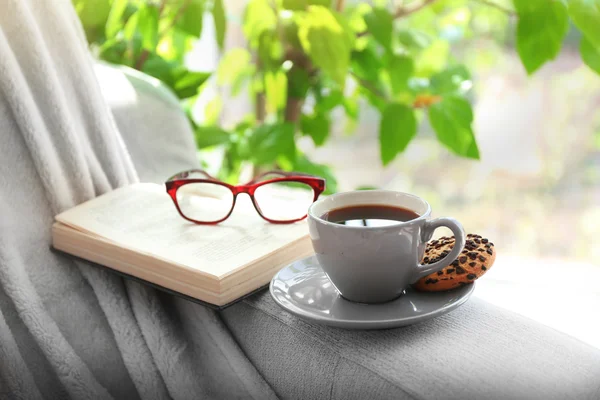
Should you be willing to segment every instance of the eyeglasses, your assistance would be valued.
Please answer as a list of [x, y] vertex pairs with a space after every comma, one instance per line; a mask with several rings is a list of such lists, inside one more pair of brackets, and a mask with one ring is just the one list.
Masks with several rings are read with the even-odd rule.
[[217, 224], [227, 219], [231, 214], [234, 208], [238, 194], [245, 193], [249, 195], [256, 211], [265, 220], [272, 223], [292, 223], [306, 218], [309, 206], [314, 202], [325, 189], [325, 179], [318, 177], [292, 172], [270, 171], [259, 176], [246, 184], [234, 186], [221, 181], [213, 177], [203, 170], [196, 170], [184, 171], [172, 177], [165, 182], [166, 190], [172, 199], [179, 213], [184, 219], [199, 224]]

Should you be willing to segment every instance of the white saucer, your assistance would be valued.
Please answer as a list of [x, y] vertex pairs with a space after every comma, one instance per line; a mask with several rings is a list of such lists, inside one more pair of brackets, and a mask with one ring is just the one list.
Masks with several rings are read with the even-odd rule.
[[407, 288], [402, 296], [395, 300], [381, 304], [362, 304], [349, 301], [340, 296], [321, 268], [315, 256], [311, 256], [287, 266], [278, 272], [271, 281], [270, 292], [275, 301], [284, 309], [302, 318], [327, 325], [351, 329], [378, 329], [398, 327], [412, 324], [445, 314], [465, 303], [474, 290], [474, 284], [466, 285], [450, 291], [425, 293]]

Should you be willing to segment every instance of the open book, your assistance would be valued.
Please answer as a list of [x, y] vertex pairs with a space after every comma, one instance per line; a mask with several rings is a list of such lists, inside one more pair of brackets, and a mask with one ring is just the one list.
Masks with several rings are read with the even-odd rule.
[[225, 221], [217, 225], [196, 225], [181, 218], [162, 185], [147, 183], [140, 183], [118, 189], [77, 206], [56, 216], [53, 228], [53, 245], [56, 249], [99, 264], [158, 286], [219, 307], [227, 305], [267, 284], [278, 270], [296, 260], [307, 256], [313, 253], [305, 221], [281, 225], [271, 224], [261, 219], [245, 195], [240, 195], [232, 215]]

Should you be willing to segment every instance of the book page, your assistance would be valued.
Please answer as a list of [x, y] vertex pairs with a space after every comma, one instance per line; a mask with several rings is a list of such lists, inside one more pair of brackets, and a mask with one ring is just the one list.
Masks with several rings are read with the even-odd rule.
[[[286, 245], [307, 235], [308, 229], [305, 221], [283, 225], [271, 224], [261, 218], [253, 207], [247, 195], [238, 195], [234, 211], [227, 220], [216, 225], [199, 225], [185, 220], [179, 215], [175, 206], [162, 185], [143, 183], [120, 188], [55, 216], [57, 221], [75, 228], [86, 231], [113, 241], [124, 247], [150, 254], [168, 261], [180, 264], [219, 278], [260, 258], [277, 250]], [[206, 201], [220, 202], [217, 197]]]

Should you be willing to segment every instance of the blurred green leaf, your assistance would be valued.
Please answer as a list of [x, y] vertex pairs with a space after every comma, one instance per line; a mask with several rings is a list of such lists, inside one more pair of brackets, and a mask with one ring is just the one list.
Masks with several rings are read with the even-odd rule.
[[283, 44], [285, 42], [286, 48], [290, 49], [301, 50], [302, 47], [299, 40], [298, 35], [298, 20], [300, 19], [296, 13], [290, 13], [280, 12], [279, 26], [277, 32], [278, 36]]
[[276, 162], [277, 165], [281, 170], [286, 171], [290, 171], [294, 170], [292, 161], [288, 160], [288, 158], [281, 155], [277, 157]]
[[391, 51], [393, 24], [393, 18], [391, 14], [387, 9], [381, 8], [374, 8], [370, 13], [364, 16], [364, 20], [368, 28], [368, 30], [373, 36], [386, 50]]
[[398, 103], [390, 103], [385, 109], [382, 114], [379, 130], [380, 150], [381, 158], [384, 165], [386, 165], [394, 159], [397, 154], [405, 150], [409, 143], [416, 134], [417, 124], [414, 112], [415, 111], [405, 105]]
[[73, 0], [73, 4], [78, 15], [85, 32], [87, 40], [91, 43], [99, 40], [105, 36], [106, 24], [111, 9], [109, 0]]
[[223, 0], [214, 0], [213, 6], [212, 13], [215, 25], [217, 43], [220, 49], [223, 49], [224, 45], [226, 30], [227, 26], [226, 21], [226, 16], [224, 7]]
[[248, 143], [252, 161], [258, 165], [263, 165], [273, 163], [279, 155], [283, 155], [290, 160], [294, 159], [296, 152], [294, 137], [295, 126], [292, 123], [284, 122], [273, 124], [264, 124], [257, 127], [252, 134]]
[[158, 9], [153, 5], [148, 4], [141, 7], [136, 14], [138, 15], [137, 27], [142, 37], [142, 47], [147, 50], [154, 51], [158, 43]]
[[243, 27], [244, 34], [251, 45], [255, 48], [258, 46], [260, 36], [266, 31], [271, 30], [275, 30], [277, 23], [277, 18], [275, 13], [268, 0], [250, 0], [245, 10], [244, 16]]
[[348, 14], [348, 24], [352, 31], [357, 33], [361, 33], [367, 31], [367, 26], [364, 19], [365, 15], [371, 12], [371, 6], [367, 3], [361, 2], [357, 2], [356, 7], [349, 6], [347, 10]]
[[415, 76], [427, 77], [433, 74], [441, 71], [445, 68], [448, 61], [450, 47], [447, 41], [438, 39], [432, 42], [430, 46], [429, 46], [419, 53], [415, 60]]
[[596, 48], [583, 36], [580, 43], [580, 52], [582, 59], [587, 66], [600, 75], [600, 48]]
[[321, 177], [326, 179], [326, 187], [325, 194], [331, 194], [337, 192], [337, 181], [333, 173], [329, 167], [325, 165], [321, 164], [314, 163], [304, 156], [299, 154], [296, 157], [293, 167], [294, 171], [308, 174]]
[[430, 78], [430, 88], [433, 93], [438, 94], [454, 94], [467, 91], [470, 87], [470, 74], [464, 65], [457, 65], [448, 68], [441, 72], [434, 75]]
[[102, 44], [98, 50], [99, 58], [108, 62], [116, 64], [125, 64], [123, 60], [123, 55], [127, 48], [127, 44], [125, 41], [114, 38], [106, 41]]
[[283, 50], [281, 41], [275, 31], [265, 31], [260, 35], [258, 47], [258, 54], [266, 70], [278, 69], [281, 64], [281, 60], [283, 56]]
[[220, 145], [228, 142], [230, 138], [231, 134], [228, 132], [217, 126], [197, 126], [194, 133], [197, 147], [200, 149], [217, 145]]
[[223, 181], [230, 184], [239, 184], [239, 177], [242, 167], [242, 162], [244, 159], [239, 155], [239, 151], [238, 144], [234, 142], [230, 142], [226, 149], [225, 156], [221, 167], [218, 172], [217, 177]]
[[154, 53], [150, 53], [142, 68], [143, 72], [160, 80], [172, 89], [179, 99], [183, 100], [197, 95], [200, 87], [210, 76], [210, 73], [188, 71], [188, 69], [171, 61], [166, 60]]
[[124, 38], [130, 41], [133, 40], [134, 36], [138, 30], [138, 24], [140, 12], [139, 13], [139, 10], [130, 16], [125, 25], [123, 31]]
[[328, 116], [321, 113], [317, 113], [312, 115], [302, 115], [300, 124], [301, 130], [305, 135], [309, 135], [313, 140], [316, 146], [322, 146], [325, 142], [330, 132], [330, 121]]
[[249, 142], [250, 136], [246, 135], [240, 137], [232, 136], [229, 146], [231, 154], [231, 157], [236, 158], [240, 161], [246, 161], [251, 159], [252, 152], [249, 146]]
[[123, 23], [122, 18], [128, 4], [128, 0], [113, 0], [107, 22], [106, 21], [105, 31], [106, 37], [109, 39], [114, 37], [123, 27]]
[[155, 54], [150, 54], [148, 58], [144, 64], [141, 71], [156, 78], [160, 80], [165, 83], [173, 89], [175, 82], [172, 72], [173, 72], [173, 65], [159, 56]]
[[480, 155], [477, 143], [475, 139], [473, 139], [470, 144], [467, 150], [466, 157], [468, 158], [480, 160]]
[[175, 20], [175, 26], [185, 32], [197, 38], [201, 35], [203, 23], [203, 17], [205, 10], [205, 0], [178, 0], [174, 2], [174, 13], [173, 17]]
[[568, 0], [568, 10], [572, 19], [575, 24], [588, 40], [596, 49], [600, 49], [600, 2], [597, 0]]
[[253, 75], [255, 71], [255, 67], [254, 64], [248, 64], [244, 70], [238, 75], [231, 85], [231, 90], [230, 94], [233, 96], [239, 95], [242, 90], [246, 87], [248, 82], [251, 80]]
[[354, 120], [357, 120], [359, 115], [359, 105], [358, 98], [357, 94], [352, 96], [344, 97], [342, 101], [342, 104], [344, 108], [346, 115], [350, 118]]
[[265, 73], [264, 79], [267, 111], [273, 113], [283, 108], [286, 104], [287, 90], [287, 77], [282, 70]]
[[73, 5], [77, 14], [80, 19], [83, 26], [94, 26], [106, 23], [110, 12], [111, 0], [72, 0]]
[[167, 60], [183, 63], [185, 54], [191, 50], [196, 39], [195, 37], [175, 27], [173, 27], [166, 32], [158, 43], [157, 50], [157, 54]]
[[293, 66], [288, 72], [288, 96], [295, 98], [304, 99], [310, 86], [310, 81], [308, 72], [306, 70]]
[[122, 18], [126, 22], [139, 8], [141, 6], [144, 4], [143, 1], [139, 0], [129, 0], [123, 13]]
[[265, 89], [264, 86], [264, 81], [261, 76], [253, 76], [250, 83], [250, 93], [256, 94], [259, 93], [263, 93]]
[[223, 106], [223, 102], [220, 96], [215, 96], [212, 100], [208, 102], [204, 110], [204, 123], [207, 125], [216, 125], [219, 121], [219, 117]]
[[412, 76], [414, 69], [413, 61], [410, 57], [404, 56], [392, 56], [388, 64], [388, 73], [393, 94], [397, 94], [407, 89], [408, 85], [408, 79]]
[[361, 51], [354, 51], [351, 55], [351, 62], [352, 72], [360, 78], [372, 82], [377, 82], [379, 79], [379, 74], [383, 66], [380, 55], [377, 54], [375, 49], [371, 46], [368, 46]]
[[282, 3], [283, 8], [289, 10], [306, 10], [309, 5], [319, 5], [327, 7], [331, 7], [332, 0], [283, 0]]
[[199, 72], [193, 72], [183, 68], [179, 72], [175, 78], [176, 80], [174, 85], [174, 89], [177, 95], [181, 99], [192, 97], [198, 93], [198, 88], [210, 77], [211, 73]]
[[316, 107], [320, 110], [324, 112], [330, 111], [339, 105], [342, 104], [344, 96], [341, 90], [331, 90], [327, 95], [319, 97]]
[[561, 1], [533, 0], [513, 0], [519, 17], [517, 27], [517, 51], [528, 74], [532, 74], [546, 62], [555, 58], [561, 49], [562, 42], [567, 33], [569, 26], [569, 20], [566, 5]]
[[362, 95], [367, 99], [367, 101], [381, 113], [382, 113], [388, 104], [388, 100], [379, 95], [374, 93], [373, 90], [365, 88], [365, 86], [361, 86], [360, 90]]
[[[402, 29], [412, 31], [416, 30], [429, 35], [432, 39], [439, 38], [440, 32], [440, 28], [438, 25], [438, 21], [440, 17], [439, 13], [433, 11], [434, 4], [430, 7], [424, 7], [416, 13], [411, 14], [409, 18], [405, 18], [401, 27]], [[441, 0], [437, 0], [436, 3]]]
[[242, 117], [241, 119], [235, 127], [234, 130], [239, 134], [245, 134], [245, 132], [251, 129], [256, 123], [256, 118], [254, 114], [250, 113], [249, 113]]
[[467, 0], [442, 0], [438, 1], [430, 7], [433, 12], [439, 15], [439, 14], [443, 14], [449, 10], [447, 9], [452, 9], [456, 7], [459, 7], [467, 3]]
[[439, 141], [455, 153], [461, 156], [475, 159], [479, 159], [479, 154], [472, 128], [473, 117], [472, 108], [468, 101], [463, 98], [454, 96], [450, 96], [443, 99], [438, 103], [434, 104], [429, 107], [429, 120], [437, 136]]
[[241, 75], [246, 71], [251, 60], [251, 54], [245, 48], [235, 48], [228, 51], [224, 56], [219, 64], [217, 71], [217, 84], [233, 84], [238, 78]]
[[404, 30], [399, 32], [397, 37], [398, 37], [400, 43], [409, 49], [421, 50], [428, 47], [432, 41], [431, 37], [425, 33], [415, 29], [410, 30]]
[[190, 122], [190, 123], [193, 127], [197, 126], [197, 124], [194, 117], [194, 106], [195, 106], [198, 99], [198, 95], [196, 95], [182, 100], [180, 103], [185, 114], [188, 118]]
[[341, 15], [337, 14], [322, 6], [310, 6], [307, 13], [298, 21], [299, 27], [298, 35], [304, 51], [310, 56], [313, 63], [320, 68], [343, 88], [344, 85], [350, 59], [350, 53], [352, 49], [354, 37], [349, 30]]

